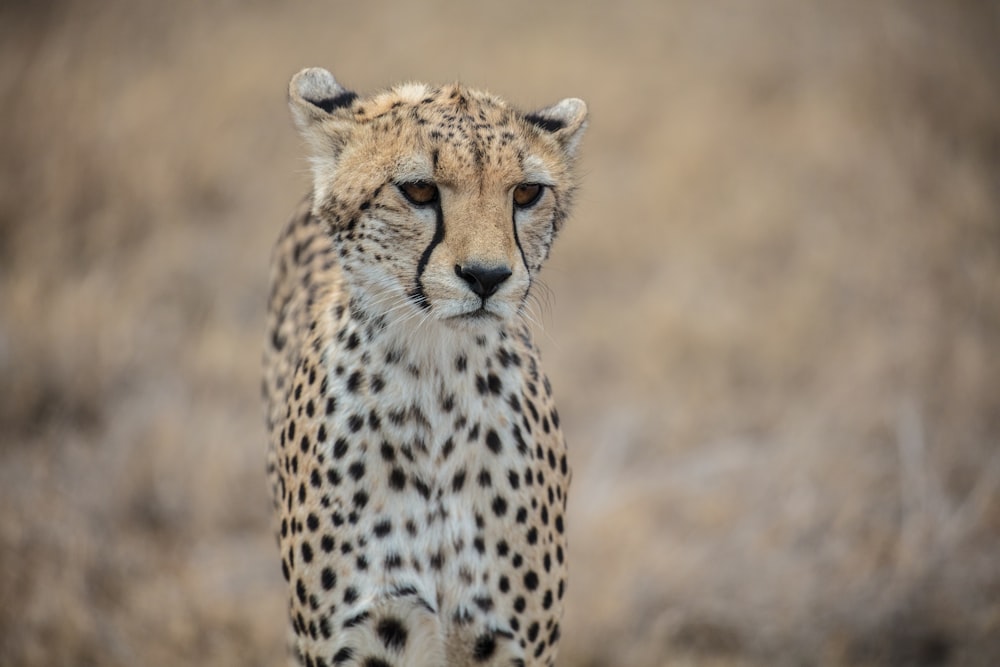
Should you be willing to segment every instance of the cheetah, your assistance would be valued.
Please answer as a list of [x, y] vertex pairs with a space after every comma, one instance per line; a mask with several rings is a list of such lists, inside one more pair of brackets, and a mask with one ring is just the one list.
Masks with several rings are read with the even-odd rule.
[[311, 68], [294, 75], [288, 89], [292, 116], [311, 156], [312, 190], [279, 238], [273, 255], [263, 390], [269, 433], [268, 474], [274, 501], [282, 571], [289, 588], [290, 652], [297, 664], [311, 666], [553, 665], [557, 653], [566, 580], [565, 512], [570, 475], [559, 415], [528, 328], [531, 288], [568, 213], [576, 187], [574, 161], [587, 121], [586, 103], [572, 98], [532, 113], [522, 113], [495, 96], [460, 85], [405, 84], [365, 98], [344, 88], [325, 69]]

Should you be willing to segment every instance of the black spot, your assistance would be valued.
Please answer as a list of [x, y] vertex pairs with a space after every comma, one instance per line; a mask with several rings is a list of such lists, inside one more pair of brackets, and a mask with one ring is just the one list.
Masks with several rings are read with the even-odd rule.
[[452, 482], [452, 488], [453, 492], [459, 492], [463, 487], [465, 482], [466, 476], [466, 471], [463, 469], [457, 472], [454, 476]]
[[491, 393], [498, 395], [502, 393], [502, 382], [496, 374], [490, 373], [487, 379], [488, 387]]
[[411, 481], [414, 486], [420, 494], [425, 500], [429, 500], [431, 495], [431, 489], [424, 481], [419, 478], [414, 476]]
[[499, 590], [503, 593], [507, 593], [510, 588], [509, 579], [506, 575], [502, 575], [499, 579], [498, 584]]
[[537, 639], [540, 629], [539, 622], [533, 622], [529, 627], [527, 633], [527, 638], [529, 642], [533, 642]]
[[524, 576], [524, 585], [529, 591], [533, 591], [537, 589], [539, 582], [538, 576], [533, 570], [529, 570]]
[[401, 556], [397, 553], [391, 553], [385, 557], [384, 566], [387, 570], [397, 569], [403, 565]]
[[324, 590], [331, 591], [336, 585], [336, 576], [332, 569], [326, 566], [321, 573], [321, 582]]
[[523, 506], [518, 509], [516, 516], [516, 521], [519, 523], [525, 523], [527, 519], [527, 509]]
[[343, 438], [338, 438], [334, 445], [333, 453], [335, 458], [340, 459], [347, 453], [348, 449], [348, 445], [347, 441]]
[[398, 618], [392, 617], [385, 617], [380, 620], [376, 630], [379, 636], [386, 648], [397, 651], [402, 651], [405, 647], [408, 633], [402, 622]]
[[488, 448], [495, 454], [499, 454], [501, 450], [502, 444], [498, 434], [494, 429], [490, 429], [487, 434], [485, 441]]
[[350, 465], [348, 469], [348, 473], [355, 481], [359, 481], [363, 477], [365, 473], [365, 468], [364, 464], [360, 461], [356, 461]]
[[310, 483], [312, 487], [316, 488], [320, 488], [322, 485], [322, 480], [318, 470], [313, 468], [310, 475]]
[[296, 583], [296, 594], [299, 600], [300, 604], [306, 604], [306, 591], [305, 586], [302, 580], [298, 579]]
[[564, 531], [563, 519], [562, 515], [558, 515], [555, 519], [554, 525], [558, 533], [562, 534]]
[[367, 504], [369, 497], [367, 493], [363, 490], [359, 490], [354, 494], [353, 499], [353, 503], [356, 508], [361, 509]]
[[305, 563], [310, 563], [313, 558], [313, 551], [311, 545], [307, 542], [303, 542], [301, 545], [301, 552], [302, 558]]
[[300, 447], [302, 452], [305, 453], [309, 451], [310, 446], [310, 442], [307, 435], [303, 435], [300, 442]]
[[509, 546], [506, 540], [501, 539], [497, 544], [497, 553], [499, 557], [504, 557], [508, 554], [509, 550]]
[[348, 422], [349, 427], [352, 432], [357, 433], [364, 425], [364, 418], [360, 415], [354, 414], [349, 417]]
[[527, 531], [526, 537], [528, 544], [533, 545], [537, 543], [538, 536], [538, 532], [536, 527], [532, 527]]
[[488, 596], [478, 596], [474, 598], [474, 603], [484, 612], [489, 612], [493, 608], [494, 604], [492, 598]]
[[492, 508], [497, 517], [502, 517], [506, 513], [507, 509], [507, 501], [503, 497], [498, 495], [494, 499], [492, 503]]
[[392, 488], [397, 491], [400, 491], [404, 489], [406, 484], [406, 475], [402, 468], [397, 466], [392, 469], [389, 476], [389, 483]]
[[324, 443], [327, 437], [327, 433], [325, 424], [320, 424], [317, 433], [317, 440]]
[[358, 600], [359, 594], [356, 588], [352, 586], [345, 589], [344, 595], [343, 599], [346, 604], [352, 604]]
[[374, 528], [374, 532], [376, 537], [383, 538], [388, 535], [392, 532], [392, 527], [391, 522], [388, 518], [375, 524]]
[[484, 539], [480, 536], [476, 536], [473, 541], [473, 545], [477, 552], [481, 555], [485, 553], [485, 544]]
[[334, 539], [331, 535], [325, 534], [321, 539], [321, 547], [325, 553], [329, 553], [333, 551], [335, 543]]
[[517, 613], [523, 613], [526, 607], [526, 602], [524, 596], [518, 596], [515, 600], [514, 604], [514, 608]]
[[327, 398], [326, 406], [325, 410], [327, 415], [331, 415], [335, 411], [336, 407], [336, 398], [331, 396]]
[[356, 332], [352, 332], [348, 338], [346, 342], [346, 346], [348, 350], [352, 350], [356, 348], [359, 344], [359, 338]]
[[380, 447], [380, 452], [383, 459], [390, 462], [395, 460], [395, 449], [389, 442], [383, 441]]
[[353, 657], [354, 653], [352, 648], [348, 647], [343, 647], [333, 656], [333, 660], [334, 664], [340, 664], [344, 663], [348, 661]]
[[552, 605], [553, 601], [552, 590], [546, 590], [543, 600], [543, 609], [548, 610]]
[[456, 360], [456, 369], [460, 372], [464, 372], [467, 367], [467, 358], [464, 354], [459, 356]]
[[334, 468], [331, 468], [327, 470], [326, 476], [329, 483], [335, 486], [340, 484], [342, 478], [339, 471]]
[[484, 662], [490, 658], [494, 653], [496, 649], [496, 641], [493, 634], [483, 634], [477, 638], [473, 652], [474, 659], [479, 662]]

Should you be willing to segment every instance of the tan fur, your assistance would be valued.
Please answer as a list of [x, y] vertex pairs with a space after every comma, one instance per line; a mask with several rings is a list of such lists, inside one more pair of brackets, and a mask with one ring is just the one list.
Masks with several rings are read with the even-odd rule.
[[[362, 100], [344, 90], [326, 70], [310, 69], [296, 74], [289, 87], [290, 108], [311, 152], [314, 188], [278, 241], [273, 261], [264, 385], [270, 441], [268, 465], [279, 528], [283, 572], [288, 582], [293, 654], [305, 665], [550, 665], [555, 660], [565, 581], [564, 515], [570, 474], [556, 410], [523, 316], [531, 286], [566, 215], [574, 189], [573, 158], [587, 120], [585, 104], [571, 99], [527, 116], [494, 96], [457, 85], [407, 84]], [[419, 181], [435, 184], [440, 197], [431, 205], [414, 205], [398, 186]], [[522, 182], [546, 185], [536, 204], [516, 207], [511, 192]]]

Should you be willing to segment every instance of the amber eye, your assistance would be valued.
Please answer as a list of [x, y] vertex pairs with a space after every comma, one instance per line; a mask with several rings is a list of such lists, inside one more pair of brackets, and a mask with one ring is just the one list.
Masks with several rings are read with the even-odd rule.
[[539, 199], [544, 189], [542, 185], [535, 183], [526, 183], [518, 185], [514, 190], [513, 195], [513, 200], [515, 205], [521, 208], [526, 208], [535, 204]]
[[396, 185], [410, 203], [416, 205], [426, 205], [431, 204], [437, 201], [439, 196], [438, 187], [433, 182], [427, 181], [417, 181], [404, 183]]

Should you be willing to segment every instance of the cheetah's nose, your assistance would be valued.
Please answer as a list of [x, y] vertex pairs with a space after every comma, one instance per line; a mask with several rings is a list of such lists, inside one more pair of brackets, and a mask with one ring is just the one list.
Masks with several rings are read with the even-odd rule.
[[489, 267], [474, 264], [466, 266], [455, 265], [455, 273], [466, 282], [471, 290], [481, 298], [485, 299], [494, 294], [502, 283], [512, 275], [512, 271], [507, 266]]

